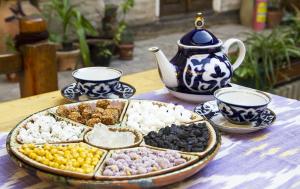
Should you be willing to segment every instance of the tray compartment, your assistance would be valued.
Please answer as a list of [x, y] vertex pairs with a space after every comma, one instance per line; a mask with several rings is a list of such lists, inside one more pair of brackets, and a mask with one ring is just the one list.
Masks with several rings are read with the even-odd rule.
[[31, 122], [33, 116], [40, 115], [52, 116], [56, 121], [63, 121], [69, 123], [73, 126], [79, 126], [83, 127], [83, 130], [80, 135], [78, 139], [65, 141], [64, 140], [60, 141], [51, 142], [35, 143], [33, 144], [42, 144], [47, 143], [51, 144], [62, 143], [67, 143], [82, 142], [85, 134], [88, 130], [89, 128], [86, 126], [82, 124], [75, 122], [72, 121], [58, 116], [50, 113], [46, 110], [47, 111], [43, 111], [36, 114], [34, 114], [25, 120], [18, 124], [12, 135], [13, 140], [11, 141], [16, 144], [12, 146], [15, 146], [21, 144], [25, 144], [24, 142], [20, 141], [17, 137], [19, 133], [20, 129], [25, 127], [27, 123]]
[[102, 175], [103, 170], [104, 172], [105, 165], [105, 161], [112, 156], [113, 153], [121, 151], [130, 149], [147, 148], [154, 151], [166, 151], [166, 149], [155, 149], [151, 147], [137, 147], [133, 148], [130, 148], [118, 150], [113, 150], [109, 151], [109, 152], [99, 168], [96, 172], [95, 177], [98, 180], [129, 180], [133, 179], [150, 177], [152, 176], [164, 174], [170, 172], [176, 171], [188, 166], [198, 161], [199, 159], [199, 157], [197, 156], [180, 153], [181, 157], [187, 160], [187, 162], [173, 167], [160, 170], [149, 173], [143, 174], [134, 175], [130, 176], [106, 176]]
[[[119, 102], [124, 103], [123, 109], [122, 110], [118, 119], [118, 122], [114, 125], [107, 125], [109, 126], [113, 126], [120, 125], [124, 117], [128, 104], [128, 100], [126, 99], [99, 99], [102, 100], [106, 100], [112, 102]], [[73, 108], [78, 106], [79, 105], [84, 103], [89, 105], [93, 108], [95, 108], [98, 100], [90, 100], [92, 101], [87, 101], [74, 103], [62, 105], [65, 106], [67, 108]], [[56, 111], [57, 110], [59, 106], [57, 106], [50, 109], [49, 108], [49, 112], [60, 117], [61, 117], [63, 116], [59, 116]], [[64, 118], [68, 120], [72, 121], [74, 121], [66, 117], [62, 117]]]
[[[99, 149], [103, 154], [95, 167], [93, 172], [88, 174], [71, 171], [67, 170], [63, 170], [61, 169], [48, 166], [32, 159], [19, 151], [20, 146], [18, 147], [11, 148], [12, 153], [18, 158], [25, 162], [25, 163], [30, 165], [38, 169], [55, 174], [63, 176], [76, 178], [81, 179], [92, 179], [97, 171], [104, 160], [108, 152], [106, 150], [100, 149]], [[77, 143], [62, 143], [58, 144], [50, 144], [53, 145], [60, 145], [79, 144]], [[38, 147], [42, 147], [42, 145], [35, 145]], [[92, 147], [90, 145], [86, 144], [87, 145], [90, 147]]]

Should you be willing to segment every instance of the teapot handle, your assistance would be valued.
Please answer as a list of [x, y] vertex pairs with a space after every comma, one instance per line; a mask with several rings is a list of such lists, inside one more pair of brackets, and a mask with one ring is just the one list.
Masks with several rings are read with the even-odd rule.
[[233, 65], [233, 71], [239, 67], [243, 61], [245, 57], [246, 51], [245, 45], [244, 44], [241, 40], [233, 38], [226, 40], [224, 44], [223, 43], [224, 52], [227, 56], [228, 54], [228, 53], [230, 46], [234, 44], [235, 43], [237, 43], [239, 48], [239, 52], [238, 57], [234, 64]]

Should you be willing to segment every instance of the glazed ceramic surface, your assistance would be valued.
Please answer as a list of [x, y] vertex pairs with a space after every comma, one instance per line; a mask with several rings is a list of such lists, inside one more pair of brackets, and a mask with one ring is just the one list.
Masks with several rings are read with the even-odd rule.
[[[40, 178], [40, 179], [59, 184], [63, 184], [65, 186], [70, 186], [82, 188], [84, 187], [93, 188], [114, 188], [118, 187], [125, 188], [140, 188], [159, 187], [181, 181], [195, 174], [210, 162], [216, 154], [220, 146], [220, 136], [216, 130], [208, 123], [207, 123], [210, 130], [210, 144], [208, 149], [200, 156], [198, 155], [179, 152], [182, 156], [182, 158], [188, 158], [188, 163], [169, 169], [164, 170], [157, 175], [155, 172], [144, 175], [141, 177], [132, 176], [121, 180], [116, 180], [112, 178], [99, 177], [95, 177], [96, 172], [100, 170], [100, 166], [102, 165], [104, 157], [99, 162], [95, 171], [94, 176], [87, 175], [73, 174], [71, 173], [58, 171], [47, 166], [32, 162], [33, 160], [26, 158], [17, 150], [21, 144], [15, 139], [20, 126], [21, 128], [25, 123], [31, 119], [33, 115], [31, 115], [16, 126], [10, 133], [7, 138], [7, 150], [13, 161], [23, 168], [29, 173]], [[42, 114], [48, 113], [55, 114], [56, 107], [54, 107], [37, 113]], [[81, 103], [67, 104], [66, 106], [72, 107]], [[125, 105], [122, 114], [124, 115], [127, 109]], [[93, 104], [97, 101], [88, 101], [84, 102]], [[121, 116], [119, 121], [123, 122], [124, 116]], [[128, 104], [128, 100], [120, 99]], [[153, 149], [156, 150], [167, 150], [165, 149]], [[157, 101], [153, 101], [153, 103], [160, 103]], [[115, 127], [122, 125], [118, 123]], [[111, 150], [107, 150], [109, 154]], [[200, 116], [196, 114], [194, 115], [200, 117]], [[167, 103], [161, 103], [162, 105]], [[84, 143], [84, 140], [80, 141]], [[145, 148], [151, 148], [150, 146]]]
[[[171, 88], [166, 87], [170, 94], [171, 94], [177, 98], [182, 100], [185, 101], [195, 103], [205, 102], [209, 101], [214, 100], [214, 96], [209, 93], [210, 92], [201, 94], [195, 93], [185, 93], [175, 90], [177, 89]], [[232, 87], [231, 84], [229, 84], [225, 87]]]
[[[161, 78], [166, 87], [174, 89], [178, 92], [183, 93], [191, 93], [206, 94], [208, 93], [212, 95], [215, 90], [225, 87], [230, 81], [234, 70], [239, 67], [243, 60], [246, 52], [243, 42], [237, 39], [229, 39], [223, 44], [221, 40], [217, 38], [209, 31], [203, 28], [204, 24], [204, 20], [201, 14], [198, 14], [195, 21], [195, 29], [185, 35], [177, 42], [178, 46], [178, 52], [169, 62], [162, 52], [158, 47], [152, 47], [148, 49], [153, 52], [157, 60]], [[239, 54], [237, 60], [232, 66], [227, 56], [230, 46], [237, 43], [239, 48]]]
[[74, 71], [72, 74], [73, 78], [76, 80], [77, 84], [77, 88], [81, 93], [86, 95], [91, 99], [107, 98], [108, 94], [115, 92], [114, 91], [115, 87], [119, 82], [120, 76], [121, 78], [122, 73], [121, 71], [113, 68], [105, 67], [85, 67], [87, 68], [82, 68]]
[[[110, 93], [109, 93], [102, 97], [97, 98], [100, 99], [107, 98], [111, 99], [122, 98], [127, 99], [131, 97], [135, 94], [136, 90], [134, 87], [126, 83], [122, 82], [118, 82], [118, 83], [114, 88], [114, 90]], [[79, 102], [89, 100], [89, 97], [86, 95], [81, 93], [81, 91], [77, 88], [77, 84], [76, 83], [72, 83], [61, 89], [61, 95], [68, 100], [72, 102]]]
[[245, 124], [253, 122], [260, 118], [260, 116], [266, 109], [271, 100], [271, 98], [263, 92], [247, 89], [224, 88], [216, 91], [214, 95], [216, 99], [218, 107], [223, 116], [231, 122], [238, 124]]
[[225, 132], [232, 133], [237, 133], [241, 134], [245, 133], [249, 133], [261, 130], [266, 128], [272, 125], [276, 118], [275, 114], [272, 110], [268, 109], [265, 110], [256, 121], [250, 123], [245, 125], [235, 124], [228, 121], [220, 112], [218, 108], [217, 104], [218, 103], [214, 100], [199, 105], [193, 110], [200, 115], [204, 116], [215, 126], [220, 130]]

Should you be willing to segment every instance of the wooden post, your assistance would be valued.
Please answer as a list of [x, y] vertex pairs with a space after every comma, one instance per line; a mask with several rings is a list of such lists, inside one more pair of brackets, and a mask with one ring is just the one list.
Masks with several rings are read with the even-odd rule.
[[20, 75], [20, 85], [21, 97], [25, 97], [39, 94], [56, 90], [58, 89], [57, 79], [56, 56], [56, 50], [55, 45], [47, 42], [42, 43], [24, 45], [20, 50], [23, 58], [23, 71]]

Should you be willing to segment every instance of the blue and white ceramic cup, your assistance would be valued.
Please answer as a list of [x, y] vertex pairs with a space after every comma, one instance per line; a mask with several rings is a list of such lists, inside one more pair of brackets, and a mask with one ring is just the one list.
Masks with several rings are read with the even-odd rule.
[[77, 83], [77, 87], [81, 92], [83, 94], [88, 96], [89, 98], [94, 99], [105, 98], [110, 94], [114, 92], [115, 85], [116, 86], [119, 82], [120, 78], [122, 75], [122, 71], [119, 70], [114, 68], [106, 67], [85, 67], [87, 68], [83, 68], [75, 70], [72, 74], [73, 78], [75, 79]]
[[267, 109], [267, 105], [270, 103], [271, 99], [268, 95], [262, 92], [254, 90], [248, 89], [226, 88], [222, 88], [215, 91], [214, 96], [217, 102], [218, 107], [222, 115], [228, 120], [233, 123], [240, 124], [245, 124], [250, 123], [257, 120], [263, 112]]

